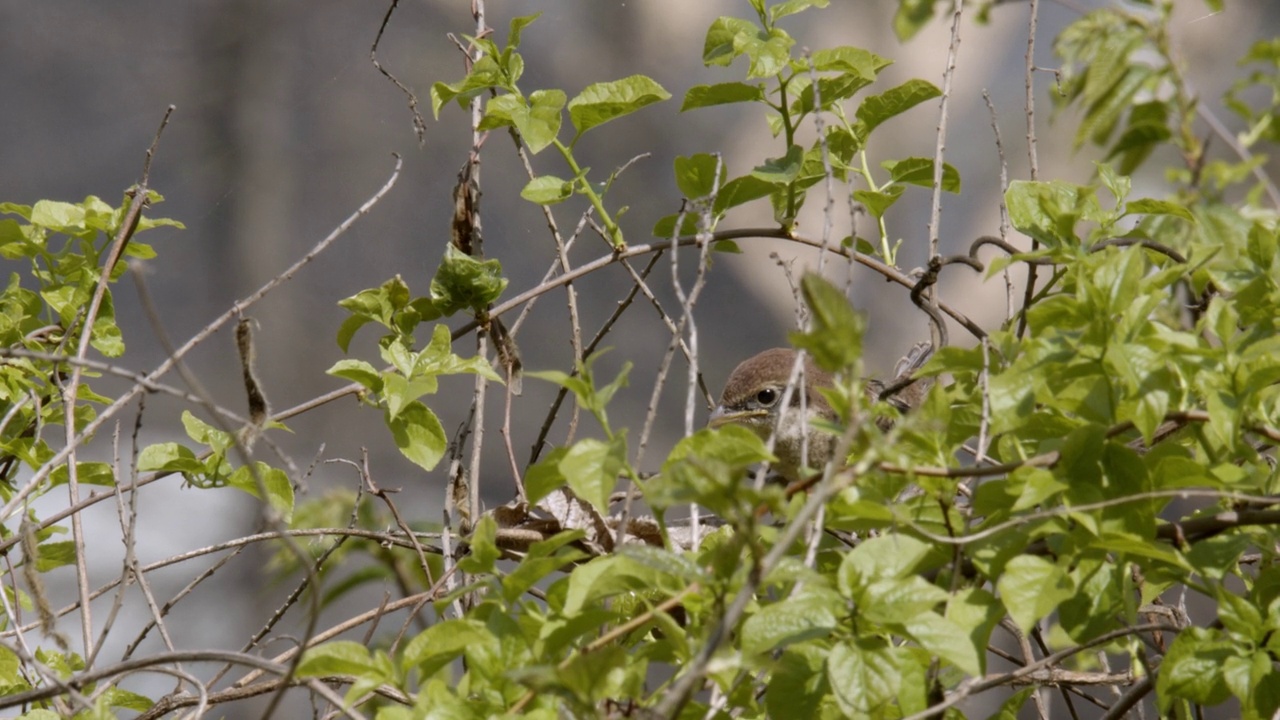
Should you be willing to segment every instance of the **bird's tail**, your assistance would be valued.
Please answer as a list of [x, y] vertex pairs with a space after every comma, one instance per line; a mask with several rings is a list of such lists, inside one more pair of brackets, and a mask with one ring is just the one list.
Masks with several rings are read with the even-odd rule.
[[930, 359], [934, 351], [931, 342], [926, 341], [917, 343], [906, 355], [899, 360], [894, 369], [894, 381], [902, 379], [915, 373]]

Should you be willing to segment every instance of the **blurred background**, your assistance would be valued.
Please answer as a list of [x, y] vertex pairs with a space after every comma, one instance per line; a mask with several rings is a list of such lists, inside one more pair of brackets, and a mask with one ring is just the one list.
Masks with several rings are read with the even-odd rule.
[[[140, 237], [159, 251], [148, 279], [169, 335], [179, 344], [310, 249], [384, 183], [399, 152], [405, 164], [396, 188], [332, 248], [248, 313], [258, 321], [258, 372], [274, 409], [283, 409], [345, 384], [323, 372], [343, 356], [335, 341], [341, 299], [400, 274], [415, 294], [424, 294], [449, 237], [451, 191], [470, 146], [469, 115], [453, 104], [431, 120], [429, 86], [462, 78], [463, 58], [451, 38], [475, 33], [468, 1], [415, 0], [399, 3], [379, 47], [379, 61], [415, 92], [428, 119], [425, 143], [417, 143], [405, 95], [370, 64], [370, 47], [388, 4], [310, 0], [99, 3], [82, 0], [37, 3], [0, 0], [0, 201], [79, 200], [95, 194], [114, 204], [140, 175], [144, 153], [169, 103], [177, 107], [154, 161], [150, 184], [167, 198], [150, 213], [183, 221], [187, 230], [159, 229]], [[678, 113], [685, 90], [694, 85], [743, 79], [745, 65], [704, 69], [700, 56], [707, 26], [719, 15], [752, 16], [744, 0], [488, 0], [488, 22], [504, 46], [512, 16], [543, 13], [524, 33], [522, 89], [562, 88], [571, 98], [588, 84], [642, 73], [660, 82], [674, 97], [596, 130], [579, 145], [579, 158], [599, 178], [642, 153], [605, 199], [611, 208], [630, 206], [621, 223], [630, 244], [646, 243], [655, 220], [680, 209], [671, 163], [679, 155], [721, 151], [733, 177], [781, 151], [759, 112], [736, 105]], [[1024, 81], [1028, 4], [1013, 1], [992, 8], [989, 24], [964, 23], [952, 99], [947, 157], [964, 179], [963, 192], [943, 197], [943, 253], [963, 252], [975, 237], [999, 232], [1000, 162], [983, 90], [994, 103], [1011, 180], [1028, 178]], [[816, 256], [780, 241], [746, 240], [741, 255], [717, 255], [697, 313], [702, 370], [713, 394], [739, 359], [785, 342], [796, 311], [784, 274], [769, 253], [794, 260], [796, 274]], [[397, 502], [410, 518], [439, 522], [445, 467], [428, 474], [399, 457], [378, 413], [347, 399], [295, 419], [277, 439], [304, 468], [314, 459], [355, 458], [368, 446], [379, 484], [404, 489]], [[859, 45], [894, 61], [865, 96], [918, 76], [941, 86], [951, 18], [935, 21], [909, 43], [899, 44], [890, 28], [897, 2], [835, 0], [827, 10], [806, 12], [783, 21], [801, 48]], [[538, 284], [554, 253], [540, 209], [518, 198], [526, 179], [505, 133], [494, 133], [483, 150], [482, 207], [486, 255], [500, 259], [510, 280], [507, 298]], [[1175, 40], [1190, 80], [1208, 106], [1238, 130], [1217, 101], [1249, 44], [1280, 30], [1280, 7], [1272, 0], [1240, 0], [1213, 14], [1200, 1], [1180, 0]], [[249, 532], [259, 523], [255, 501], [238, 493], [181, 489], [174, 477], [142, 499], [143, 562]], [[636, 302], [605, 344], [614, 348], [597, 366], [606, 379], [632, 360], [631, 383], [610, 409], [611, 421], [637, 438], [669, 334], [650, 307]], [[929, 328], [902, 289], [861, 268], [853, 273], [851, 301], [869, 314], [867, 369], [881, 374]], [[1052, 73], [1036, 75], [1041, 177], [1086, 182], [1100, 153], [1089, 146], [1073, 154], [1071, 117], [1051, 123]], [[544, 296], [517, 340], [529, 369], [570, 368], [571, 356], [563, 291]], [[229, 326], [190, 355], [189, 364], [220, 404], [242, 411], [246, 404]], [[873, 161], [933, 155], [938, 115], [932, 101], [875, 132]], [[943, 275], [941, 297], [986, 326], [1005, 318], [1005, 283], [956, 268]], [[114, 291], [128, 349], [121, 364], [143, 372], [163, 361], [164, 354], [127, 278]], [[888, 215], [890, 234], [903, 240], [900, 264], [906, 271], [926, 261], [929, 191], [913, 187]], [[584, 331], [592, 334], [630, 287], [625, 271], [616, 265], [579, 283]], [[661, 419], [641, 470], [653, 470], [682, 432], [685, 366], [676, 364], [658, 411]], [[545, 383], [527, 379], [513, 411], [513, 445], [523, 463], [553, 392]], [[503, 394], [490, 392], [484, 490], [490, 508], [514, 495], [497, 432]], [[260, 567], [240, 562], [244, 592], [189, 601], [196, 608], [260, 619], [263, 589]], [[1104, 2], [1043, 0], [1035, 64], [1052, 69], [1051, 40], [1063, 26]], [[451, 436], [467, 417], [471, 377], [446, 378], [431, 404]], [[148, 402], [147, 441], [172, 440], [180, 405], [157, 398]], [[313, 495], [328, 485], [356, 486], [346, 465], [319, 465], [309, 481]], [[723, 228], [771, 225], [769, 205], [762, 201], [727, 219]], [[93, 516], [108, 540], [96, 552], [119, 553], [116, 511], [103, 505]], [[800, 231], [816, 238], [822, 229], [820, 185], [801, 216]], [[678, 312], [665, 262], [651, 281], [669, 314]], [[575, 199], [554, 208], [561, 230], [570, 233], [587, 204]], [[366, 328], [352, 344], [352, 355], [377, 363], [375, 328]], [[603, 241], [587, 235], [572, 253], [576, 264], [607, 254]], [[1134, 196], [1161, 196], [1162, 176], [1136, 178]], [[566, 174], [552, 150], [532, 158], [539, 173]], [[850, 232], [844, 197], [839, 195], [834, 240]], [[460, 355], [474, 352], [473, 336], [454, 344]], [[186, 567], [173, 574], [177, 584], [195, 573]], [[974, 342], [953, 327], [952, 342]]]

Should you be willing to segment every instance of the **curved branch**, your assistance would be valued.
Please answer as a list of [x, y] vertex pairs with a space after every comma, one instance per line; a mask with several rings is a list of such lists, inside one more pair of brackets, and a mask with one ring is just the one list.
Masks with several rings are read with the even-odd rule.
[[[225, 662], [248, 666], [281, 675], [287, 670], [284, 665], [251, 654], [217, 650], [201, 650], [158, 653], [148, 657], [129, 660], [110, 667], [85, 672], [67, 679], [66, 684], [74, 688], [81, 688], [121, 674], [150, 668], [160, 665], [169, 665], [187, 662]], [[0, 709], [23, 705], [50, 699], [64, 693], [61, 687], [49, 686], [12, 694], [0, 696]]]
[[[491, 317], [509, 312], [534, 298], [616, 262], [671, 248], [671, 242], [627, 246], [540, 284], [494, 307], [490, 312]], [[747, 228], [718, 231], [711, 235], [710, 242], [755, 238], [787, 240], [817, 249], [823, 249], [822, 242], [779, 228]], [[916, 284], [914, 280], [896, 268], [867, 255], [842, 247], [827, 246], [827, 250], [853, 260], [909, 290]], [[965, 315], [943, 303], [938, 303], [939, 309], [966, 329], [976, 338], [985, 337], [985, 331]], [[452, 339], [456, 340], [477, 328], [479, 324], [473, 319], [452, 331]], [[697, 244], [697, 236], [686, 236], [677, 239], [676, 246], [688, 246]]]
[[1148, 623], [1105, 633], [1087, 642], [1057, 652], [1042, 658], [1038, 661], [1012, 671], [989, 677], [971, 684], [963, 685], [955, 692], [944, 700], [922, 711], [909, 716], [904, 720], [923, 720], [943, 714], [946, 710], [968, 697], [1002, 685], [1014, 683], [1076, 654], [1123, 637], [1149, 632], [1164, 631], [1176, 633], [1182, 629], [1177, 626], [1161, 623]]

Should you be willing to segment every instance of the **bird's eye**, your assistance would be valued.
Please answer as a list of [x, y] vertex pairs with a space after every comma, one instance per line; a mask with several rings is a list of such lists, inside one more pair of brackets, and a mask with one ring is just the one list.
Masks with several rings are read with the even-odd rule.
[[762, 406], [767, 407], [771, 407], [777, 402], [779, 394], [777, 390], [773, 388], [767, 388], [758, 392], [755, 398], [756, 402]]

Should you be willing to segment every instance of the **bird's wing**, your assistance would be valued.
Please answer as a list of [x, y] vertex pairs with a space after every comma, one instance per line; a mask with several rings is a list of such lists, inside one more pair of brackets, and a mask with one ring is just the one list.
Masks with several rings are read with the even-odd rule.
[[931, 357], [934, 349], [930, 341], [917, 343], [895, 366], [894, 373], [894, 381], [903, 378], [912, 374], [921, 368]]

